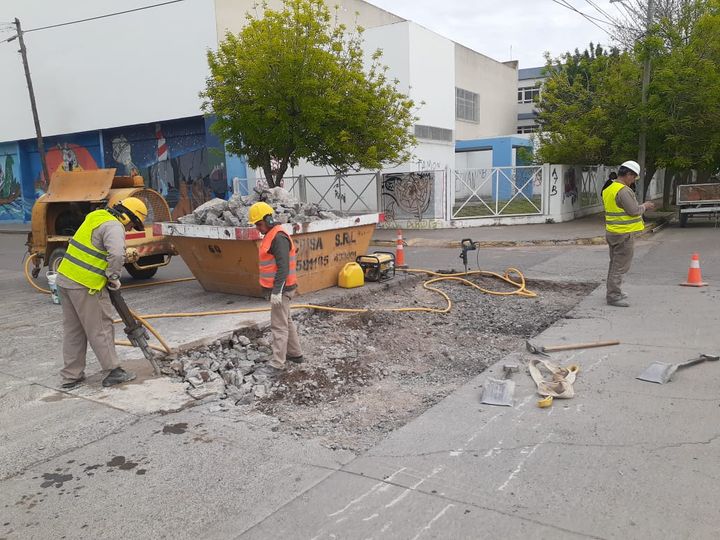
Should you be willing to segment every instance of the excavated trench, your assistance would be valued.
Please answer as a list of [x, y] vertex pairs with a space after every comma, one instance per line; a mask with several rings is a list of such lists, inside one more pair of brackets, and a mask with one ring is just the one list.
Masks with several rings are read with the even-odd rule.
[[[448, 314], [371, 312], [363, 313], [305, 312], [294, 315], [306, 359], [303, 364], [292, 364], [279, 380], [273, 383], [253, 375], [254, 369], [270, 358], [270, 332], [250, 329], [237, 332], [231, 340], [187, 352], [163, 368], [166, 373], [187, 380], [188, 393], [197, 399], [219, 397], [226, 406], [250, 407], [277, 418], [279, 430], [298, 437], [319, 438], [329, 447], [360, 451], [373, 445], [388, 432], [400, 427], [511, 352], [524, 349], [525, 340], [538, 334], [568, 312], [598, 284], [529, 281], [527, 288], [539, 294], [536, 298], [488, 295], [458, 283], [446, 282], [439, 285], [453, 300], [453, 308]], [[385, 307], [444, 306], [441, 298], [421, 287], [419, 278], [395, 278], [401, 281], [350, 297], [335, 307]], [[512, 288], [495, 279], [474, 276], [471, 280], [489, 290], [508, 291]]]

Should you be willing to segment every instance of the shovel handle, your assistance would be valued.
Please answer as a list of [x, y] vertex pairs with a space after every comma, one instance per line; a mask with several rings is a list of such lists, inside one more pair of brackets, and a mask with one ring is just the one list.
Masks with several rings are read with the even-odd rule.
[[676, 366], [679, 368], [683, 368], [698, 364], [704, 362], [707, 360], [713, 361], [718, 359], [716, 358], [718, 357], [701, 354], [701, 355], [694, 359], [681, 363]]
[[542, 347], [541, 350], [545, 352], [555, 352], [569, 350], [601, 347], [619, 345], [621, 341], [615, 340], [609, 341], [602, 341], [587, 343], [570, 344], [566, 345], [550, 346]]

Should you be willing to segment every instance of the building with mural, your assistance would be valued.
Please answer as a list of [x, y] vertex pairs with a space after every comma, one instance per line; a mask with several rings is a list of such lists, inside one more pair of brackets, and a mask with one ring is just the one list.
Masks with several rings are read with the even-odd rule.
[[[213, 120], [202, 115], [200, 94], [208, 74], [206, 51], [214, 48], [227, 31], [238, 32], [246, 21], [245, 14], [253, 8], [254, 0], [192, 0], [65, 26], [54, 24], [126, 10], [128, 5], [121, 0], [97, 0], [91, 3], [59, 4], [50, 0], [5, 0], [4, 12], [22, 21], [44, 139], [49, 171], [116, 167], [118, 174], [140, 173], [147, 184], [164, 195], [177, 218], [213, 196], [227, 196], [234, 185], [245, 194], [263, 174], [247, 167], [243, 158], [227, 153], [210, 129]], [[415, 101], [422, 104], [415, 132], [419, 142], [413, 161], [382, 173], [445, 170], [455, 167], [457, 141], [513, 134], [518, 107], [511, 92], [517, 81], [516, 62], [500, 63], [429, 30], [361, 0], [341, 0], [338, 22], [365, 26], [365, 47], [368, 53], [381, 48], [390, 74]], [[5, 106], [0, 131], [0, 220], [28, 221], [34, 200], [47, 190], [48, 180], [42, 173], [22, 64], [15, 46], [0, 47]], [[290, 175], [329, 173], [302, 162]], [[430, 208], [442, 193], [439, 184], [424, 192]], [[280, 7], [280, 0], [270, 0], [270, 7]]]

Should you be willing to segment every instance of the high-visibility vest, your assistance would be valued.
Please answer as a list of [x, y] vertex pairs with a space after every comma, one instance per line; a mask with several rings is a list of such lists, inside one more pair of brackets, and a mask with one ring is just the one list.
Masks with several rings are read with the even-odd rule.
[[66, 253], [58, 269], [58, 273], [88, 288], [90, 294], [95, 294], [103, 288], [107, 282], [106, 270], [108, 266], [107, 258], [108, 252], [97, 249], [92, 243], [92, 234], [95, 229], [104, 223], [118, 220], [106, 210], [99, 209], [89, 213], [80, 227], [69, 242]]
[[265, 235], [259, 247], [259, 282], [262, 288], [272, 289], [274, 285], [274, 280], [278, 269], [275, 258], [269, 250], [275, 237], [278, 233], [286, 235], [290, 242], [289, 263], [289, 268], [286, 280], [285, 285], [289, 286], [296, 285], [297, 281], [296, 272], [296, 248], [290, 236], [286, 234], [280, 225], [276, 225]]
[[603, 202], [605, 210], [605, 220], [607, 233], [616, 234], [623, 234], [644, 231], [644, 222], [642, 216], [632, 216], [626, 213], [624, 209], [619, 206], [616, 201], [616, 196], [622, 189], [628, 187], [621, 183], [615, 181], [603, 191]]

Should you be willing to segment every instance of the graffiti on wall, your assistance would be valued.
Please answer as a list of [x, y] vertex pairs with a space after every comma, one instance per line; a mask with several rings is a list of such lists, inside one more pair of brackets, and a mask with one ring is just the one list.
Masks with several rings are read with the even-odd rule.
[[383, 175], [381, 190], [381, 204], [387, 220], [412, 219], [419, 221], [428, 217], [433, 217], [427, 215], [434, 198], [435, 172], [411, 172], [409, 173], [389, 173]]
[[574, 167], [569, 167], [564, 174], [564, 187], [562, 195], [562, 199], [563, 203], [566, 199], [570, 198], [573, 205], [576, 203], [578, 196], [578, 190], [576, 176], [576, 172]]
[[20, 182], [18, 156], [16, 152], [9, 150], [4, 150], [0, 145], [0, 220], [22, 220], [24, 215], [22, 192]]
[[142, 175], [147, 186], [160, 192], [173, 210], [172, 215], [174, 219], [190, 212], [195, 208], [214, 197], [225, 198], [229, 190], [225, 168], [224, 159], [215, 157], [207, 148], [206, 129], [203, 118], [191, 118], [103, 131], [106, 167], [116, 167], [119, 175]]

